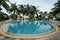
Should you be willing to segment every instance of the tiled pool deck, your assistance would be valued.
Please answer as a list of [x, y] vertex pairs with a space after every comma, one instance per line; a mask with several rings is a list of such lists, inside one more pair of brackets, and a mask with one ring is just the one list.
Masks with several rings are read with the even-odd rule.
[[[19, 39], [22, 40], [60, 40], [60, 29], [59, 27], [59, 31], [56, 33], [50, 36], [42, 38], [32, 39]], [[18, 39], [6, 37], [2, 39], [0, 39], [1, 40], [20, 40]], [[1, 38], [1, 37], [0, 36], [0, 38]]]

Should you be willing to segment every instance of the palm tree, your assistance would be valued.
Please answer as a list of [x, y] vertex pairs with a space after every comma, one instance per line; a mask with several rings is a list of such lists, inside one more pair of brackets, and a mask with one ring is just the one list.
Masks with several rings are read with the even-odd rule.
[[30, 12], [30, 19], [36, 19], [34, 18], [36, 13], [38, 16], [37, 12], [38, 13], [37, 7], [31, 5]]
[[31, 8], [29, 4], [25, 5], [26, 9], [25, 7], [26, 15], [28, 15], [30, 14], [30, 8]]
[[16, 17], [18, 13], [19, 10], [18, 9], [15, 2], [14, 4], [13, 4], [11, 4], [11, 6], [8, 11], [10, 13], [14, 13], [11, 15], [15, 14], [14, 15], [13, 17], [16, 19], [18, 18]]
[[1, 8], [1, 4], [7, 11], [9, 7], [9, 6], [6, 2], [6, 1], [9, 2], [9, 0], [0, 0], [0, 10]]
[[43, 12], [42, 11], [38, 13], [41, 15], [39, 15], [39, 19], [41, 19], [42, 20], [44, 16]]
[[0, 21], [1, 20], [9, 19], [8, 15], [3, 12], [1, 12], [2, 8], [1, 7], [2, 5], [7, 11], [9, 9], [9, 5], [6, 3], [10, 1], [8, 0], [0, 0]]
[[51, 16], [52, 14], [53, 16], [53, 17], [57, 19], [57, 17], [60, 13], [60, 0], [59, 0], [53, 5], [56, 7], [52, 8]]
[[17, 9], [19, 9], [21, 14], [23, 14], [23, 20], [24, 18], [25, 12], [24, 5], [19, 5], [19, 8]]
[[43, 19], [48, 19], [48, 13], [46, 12], [44, 12], [43, 17]]
[[49, 20], [53, 20], [53, 15], [49, 14], [48, 19]]
[[55, 16], [60, 13], [60, 0], [58, 0], [56, 4], [55, 2], [54, 6], [56, 7], [52, 8], [52, 12], [53, 16], [57, 17]]

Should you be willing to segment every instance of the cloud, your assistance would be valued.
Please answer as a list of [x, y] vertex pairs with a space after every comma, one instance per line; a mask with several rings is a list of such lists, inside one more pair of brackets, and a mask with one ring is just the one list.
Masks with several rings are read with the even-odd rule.
[[[44, 12], [45, 11], [50, 12], [53, 7], [53, 5], [56, 1], [57, 3], [57, 0], [10, 0], [11, 3], [15, 3], [16, 1], [17, 5], [20, 4], [28, 4], [32, 5], [39, 6], [38, 8], [42, 11]], [[3, 11], [5, 11], [4, 9]]]
[[57, 1], [55, 0], [18, 0], [17, 3], [18, 4], [28, 4], [32, 5], [39, 6], [38, 8], [42, 11], [48, 11], [49, 12], [53, 6], [53, 4]]

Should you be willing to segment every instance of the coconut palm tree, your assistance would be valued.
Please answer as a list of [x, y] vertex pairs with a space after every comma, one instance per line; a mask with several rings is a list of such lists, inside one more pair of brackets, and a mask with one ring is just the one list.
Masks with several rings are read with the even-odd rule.
[[50, 14], [48, 17], [48, 20], [53, 20], [53, 15]]
[[25, 5], [26, 16], [27, 15], [31, 14], [30, 13], [30, 8], [31, 8], [29, 4]]
[[58, 0], [56, 4], [55, 2], [54, 6], [56, 7], [52, 8], [52, 12], [53, 16], [57, 17], [55, 16], [60, 13], [60, 0]]
[[44, 13], [42, 11], [38, 13], [41, 15], [39, 15], [39, 19], [42, 20], [43, 20], [44, 16]]
[[37, 7], [31, 5], [30, 12], [30, 19], [36, 19], [34, 18], [36, 13], [38, 16], [37, 12], [38, 13]]
[[60, 13], [60, 0], [59, 0], [53, 5], [56, 7], [52, 8], [51, 16], [52, 14], [54, 18], [57, 18], [57, 14], [58, 16]]
[[44, 12], [43, 17], [43, 19], [48, 19], [48, 13], [46, 12]]
[[21, 14], [23, 14], [23, 18], [24, 20], [25, 10], [24, 5], [19, 5], [19, 8], [17, 9], [19, 9]]
[[9, 18], [9, 16], [3, 12], [1, 12], [2, 8], [1, 9], [2, 5], [7, 11], [9, 9], [9, 5], [6, 3], [11, 1], [7, 0], [0, 0], [0, 20], [10, 19]]
[[8, 10], [9, 6], [6, 2], [6, 1], [9, 2], [9, 0], [0, 0], [0, 10], [1, 8], [2, 10], [1, 5], [7, 10]]
[[39, 12], [39, 14], [38, 19], [41, 20], [43, 19], [43, 12]]
[[11, 6], [8, 11], [10, 13], [11, 13], [12, 16], [14, 14], [13, 18], [17, 19], [17, 17], [16, 17], [18, 13], [19, 10], [18, 9], [16, 5], [16, 3], [12, 4], [11, 5]]

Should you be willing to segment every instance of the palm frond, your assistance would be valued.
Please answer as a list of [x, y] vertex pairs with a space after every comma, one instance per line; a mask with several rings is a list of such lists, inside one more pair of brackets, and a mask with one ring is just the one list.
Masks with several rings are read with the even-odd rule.
[[7, 11], [9, 9], [9, 5], [5, 2], [3, 2], [2, 5]]

